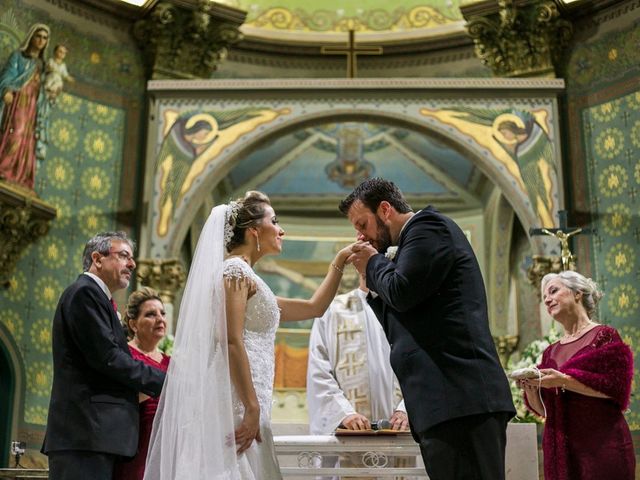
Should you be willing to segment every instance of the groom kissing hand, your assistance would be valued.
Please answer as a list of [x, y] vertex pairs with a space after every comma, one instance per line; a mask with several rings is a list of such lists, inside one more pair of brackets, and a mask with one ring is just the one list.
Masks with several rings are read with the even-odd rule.
[[429, 477], [433, 480], [473, 478], [491, 480], [505, 480], [506, 426], [515, 413], [508, 382], [499, 361], [489, 328], [485, 289], [477, 259], [465, 235], [455, 222], [430, 206], [414, 213], [395, 183], [379, 178], [371, 178], [362, 183], [338, 206], [358, 231], [358, 240], [349, 259], [364, 278], [370, 291], [367, 300], [382, 325], [391, 347], [390, 362], [401, 386], [413, 436], [419, 444]]

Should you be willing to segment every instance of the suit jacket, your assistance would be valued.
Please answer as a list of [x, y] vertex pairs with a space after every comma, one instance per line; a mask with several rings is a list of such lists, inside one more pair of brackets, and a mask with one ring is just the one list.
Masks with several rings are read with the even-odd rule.
[[369, 302], [381, 323], [391, 346], [390, 361], [401, 386], [412, 430], [415, 436], [444, 421], [463, 416], [493, 412], [515, 412], [509, 385], [501, 365], [489, 330], [485, 289], [477, 260], [464, 233], [452, 220], [430, 206], [411, 217], [400, 236], [396, 256], [391, 261], [382, 254], [372, 256], [366, 268], [367, 286], [379, 295], [375, 298], [369, 295]]
[[87, 275], [80, 275], [77, 280], [64, 291], [57, 306], [52, 326], [53, 381], [45, 439], [42, 449], [42, 453], [64, 450], [86, 450], [130, 457], [136, 454], [138, 442], [139, 416], [138, 391], [154, 397], [160, 394], [165, 374], [132, 358], [123, 329], [108, 298], [95, 281]]

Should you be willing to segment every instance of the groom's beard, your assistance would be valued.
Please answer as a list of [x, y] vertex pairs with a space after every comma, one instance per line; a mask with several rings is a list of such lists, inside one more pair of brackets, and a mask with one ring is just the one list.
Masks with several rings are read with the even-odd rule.
[[375, 246], [378, 252], [384, 254], [388, 248], [392, 243], [389, 227], [383, 223], [381, 219], [376, 215], [377, 233], [377, 237], [375, 240]]

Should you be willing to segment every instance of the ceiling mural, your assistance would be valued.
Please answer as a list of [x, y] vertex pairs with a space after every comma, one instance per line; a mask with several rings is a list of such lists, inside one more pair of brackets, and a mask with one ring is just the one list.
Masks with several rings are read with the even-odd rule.
[[[561, 208], [559, 150], [550, 148], [557, 126], [554, 95], [557, 82], [536, 80], [535, 87], [543, 94], [530, 97], [531, 81], [508, 80], [440, 82], [406, 79], [347, 82], [337, 79], [329, 83], [290, 81], [261, 82], [208, 80], [192, 85], [199, 91], [185, 94], [180, 81], [154, 82], [150, 88], [151, 96], [162, 93], [155, 101], [151, 133], [156, 147], [149, 151], [147, 194], [152, 235], [147, 243], [151, 257], [174, 255], [181, 247], [198, 209], [208, 196], [216, 204], [241, 195], [247, 190], [259, 189], [267, 193], [281, 216], [335, 219], [341, 216], [335, 207], [364, 177], [383, 176], [398, 184], [414, 209], [433, 203], [450, 215], [481, 209], [487, 184], [497, 185], [511, 203], [524, 228], [550, 224], [548, 212]], [[473, 89], [486, 89], [489, 84], [495, 87], [489, 98], [473, 95]], [[522, 178], [531, 176], [540, 181], [534, 190], [525, 189]], [[553, 242], [535, 237], [535, 246], [543, 253]], [[343, 82], [350, 90], [349, 99], [343, 94]], [[297, 89], [295, 96], [288, 92], [289, 85]], [[392, 86], [394, 97], [385, 98]]]
[[[440, 204], [446, 199], [466, 200], [465, 208], [474, 208], [480, 204], [476, 196], [466, 194], [476, 188], [471, 184], [476, 180], [473, 174], [476, 170], [471, 162], [460, 153], [439, 141], [420, 133], [387, 125], [359, 122], [341, 122], [327, 124], [301, 129], [281, 137], [247, 155], [229, 174], [227, 188], [234, 190], [232, 196], [241, 196], [247, 189], [256, 188], [268, 194], [277, 203], [285, 203], [288, 198], [301, 202], [307, 201], [322, 210], [324, 205], [335, 210], [337, 203], [364, 179], [374, 176], [390, 178], [402, 187], [406, 195], [423, 199], [438, 199]], [[318, 199], [324, 200], [320, 205]]]
[[222, 3], [247, 11], [247, 18], [242, 31], [260, 36], [265, 35], [295, 33], [322, 34], [352, 31], [370, 33], [394, 33], [428, 29], [445, 26], [463, 20], [458, 6], [470, 1], [460, 0], [410, 0], [391, 2], [383, 0], [365, 0], [358, 2], [345, 2], [341, 0], [326, 0], [320, 5], [300, 0], [281, 0], [276, 3], [270, 0], [227, 0]]

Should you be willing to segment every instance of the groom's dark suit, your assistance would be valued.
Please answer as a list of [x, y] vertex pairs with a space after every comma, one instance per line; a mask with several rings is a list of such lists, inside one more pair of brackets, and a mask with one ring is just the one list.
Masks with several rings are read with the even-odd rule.
[[[65, 290], [60, 299], [54, 317], [52, 331], [52, 342], [54, 374], [46, 433], [42, 452], [53, 456], [59, 452], [79, 451], [84, 456], [87, 452], [129, 457], [135, 455], [138, 443], [139, 414], [138, 395], [140, 391], [151, 396], [158, 396], [162, 388], [164, 373], [133, 359], [129, 351], [125, 334], [110, 300], [94, 279], [84, 274]], [[86, 472], [85, 478], [103, 478], [96, 472]]]
[[507, 379], [498, 359], [489, 329], [484, 285], [476, 258], [468, 241], [461, 229], [450, 219], [429, 206], [413, 216], [401, 231], [396, 257], [391, 261], [381, 254], [371, 257], [366, 268], [367, 286], [379, 296], [368, 300], [381, 323], [391, 346], [390, 360], [401, 386], [414, 438], [419, 442], [437, 426], [453, 420], [473, 419], [475, 415], [505, 412], [500, 418], [509, 419], [515, 412]]

